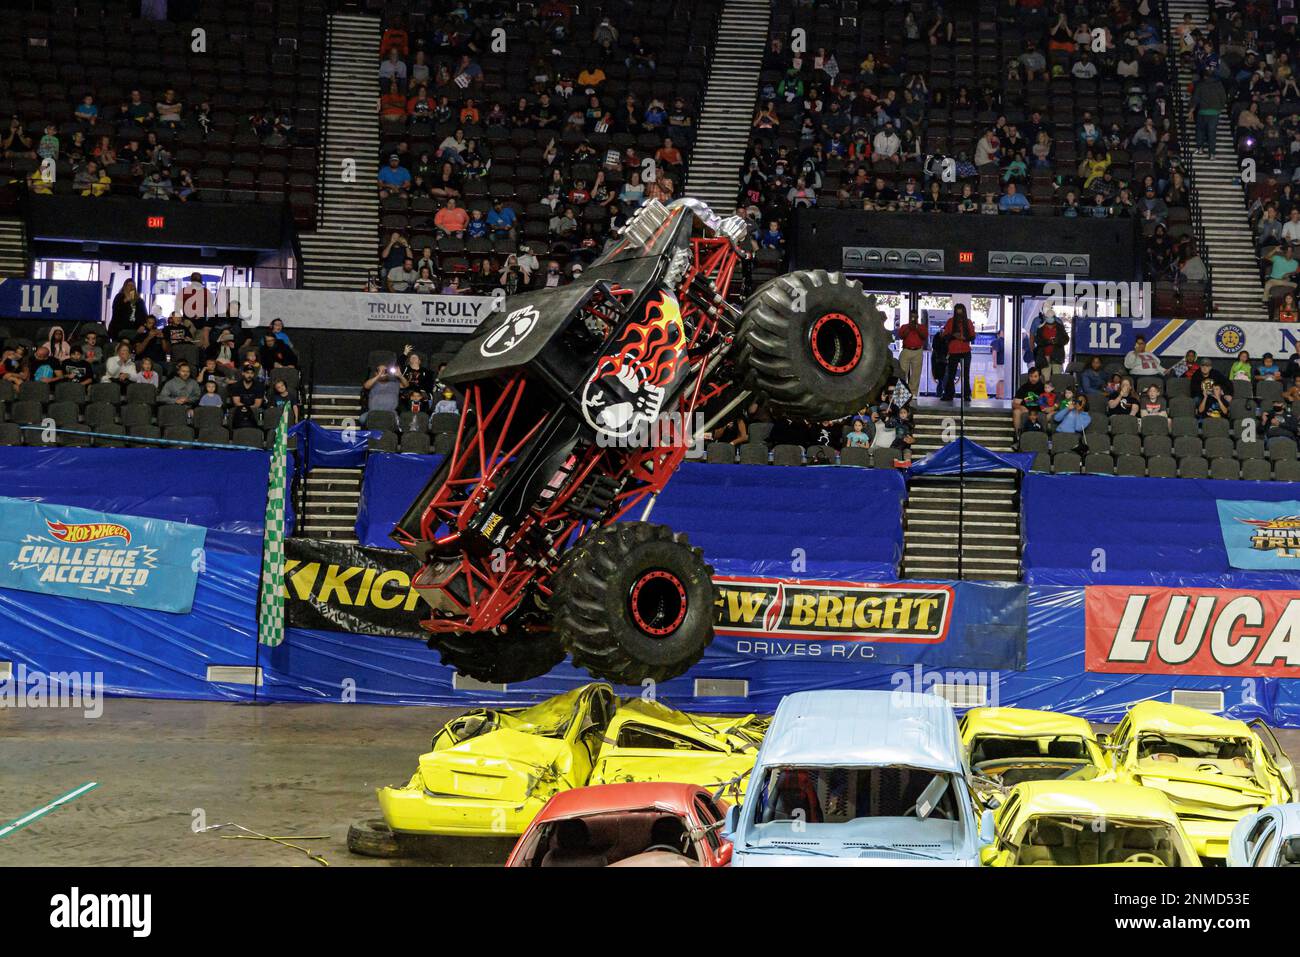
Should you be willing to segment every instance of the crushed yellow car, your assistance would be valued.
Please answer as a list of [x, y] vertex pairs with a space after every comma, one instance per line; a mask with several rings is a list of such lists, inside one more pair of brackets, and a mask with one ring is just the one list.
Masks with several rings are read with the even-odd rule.
[[975, 796], [980, 807], [994, 806], [1009, 788], [1022, 782], [1056, 780], [1089, 780], [1106, 773], [1108, 766], [1096, 734], [1086, 719], [1049, 711], [1003, 707], [983, 707], [969, 709], [959, 722], [959, 731], [967, 753]]
[[725, 798], [740, 797], [768, 719], [752, 715], [736, 718], [681, 713], [654, 702], [634, 698], [621, 703], [607, 683], [591, 683], [528, 708], [472, 710], [448, 722], [434, 737], [431, 751], [420, 756], [418, 768], [406, 786], [378, 788], [377, 793], [385, 824], [395, 834], [482, 837], [519, 836], [554, 793], [583, 785], [629, 781], [671, 781], [723, 789]]
[[994, 841], [981, 852], [982, 861], [989, 866], [1143, 866], [1198, 867], [1202, 864], [1167, 797], [1157, 791], [1130, 784], [1088, 781], [1030, 781], [1013, 786], [999, 809], [983, 812], [993, 818]]
[[1294, 800], [1297, 788], [1294, 768], [1270, 730], [1260, 721], [1244, 722], [1169, 703], [1146, 701], [1135, 705], [1105, 742], [1110, 753], [1111, 779], [1140, 785], [1165, 793], [1202, 859], [1226, 859], [1230, 834], [1238, 820], [1267, 806]]

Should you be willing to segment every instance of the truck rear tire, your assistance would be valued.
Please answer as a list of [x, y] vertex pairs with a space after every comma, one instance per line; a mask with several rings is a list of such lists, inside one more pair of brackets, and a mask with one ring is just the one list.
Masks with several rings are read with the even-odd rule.
[[565, 649], [554, 632], [530, 632], [509, 628], [505, 634], [487, 632], [477, 633], [443, 634], [429, 639], [428, 645], [439, 652], [443, 664], [453, 667], [461, 674], [479, 681], [497, 684], [517, 683], [544, 675], [565, 659]]
[[575, 664], [596, 677], [620, 684], [638, 685], [645, 680], [664, 681], [680, 675], [701, 659], [714, 634], [716, 592], [712, 569], [703, 559], [702, 549], [691, 547], [685, 537], [659, 524], [627, 521], [592, 530], [570, 550], [553, 581], [554, 628]]
[[859, 283], [823, 270], [796, 271], [765, 283], [745, 304], [738, 333], [741, 349], [738, 362], [746, 387], [765, 396], [777, 414], [816, 421], [841, 417], [861, 409], [883, 383], [889, 360], [889, 335], [879, 318], [870, 313]]

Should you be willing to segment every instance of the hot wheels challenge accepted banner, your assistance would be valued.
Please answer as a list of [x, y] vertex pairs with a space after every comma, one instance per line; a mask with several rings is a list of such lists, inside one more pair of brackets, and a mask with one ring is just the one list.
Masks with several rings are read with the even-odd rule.
[[185, 614], [191, 610], [207, 529], [201, 526], [36, 503], [20, 499], [0, 498], [0, 587]]
[[1300, 591], [1248, 591], [1212, 588], [1173, 588], [1126, 586], [1089, 586], [1086, 590], [1086, 670], [1111, 673], [1300, 678]]

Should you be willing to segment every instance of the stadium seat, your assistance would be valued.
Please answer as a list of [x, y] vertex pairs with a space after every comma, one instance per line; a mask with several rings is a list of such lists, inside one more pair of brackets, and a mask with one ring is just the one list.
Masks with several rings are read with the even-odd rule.
[[225, 413], [221, 408], [212, 406], [201, 406], [194, 409], [192, 423], [194, 428], [201, 433], [208, 430], [224, 428]]
[[720, 464], [729, 464], [735, 462], [736, 448], [729, 443], [721, 442], [710, 442], [706, 449], [706, 462]]
[[78, 405], [84, 405], [87, 400], [87, 389], [82, 385], [76, 382], [58, 382], [55, 386], [53, 396], [54, 402], [71, 402]]
[[1112, 436], [1127, 434], [1138, 435], [1141, 430], [1141, 422], [1137, 417], [1130, 415], [1112, 415], [1109, 420], [1109, 431]]
[[127, 443], [125, 438], [126, 432], [122, 425], [114, 423], [106, 423], [95, 430], [99, 434], [93, 437], [93, 445], [97, 447], [125, 447]]
[[397, 432], [386, 430], [381, 432], [378, 436], [372, 436], [368, 441], [368, 449], [371, 451], [390, 452], [398, 452], [398, 439]]
[[403, 431], [401, 435], [399, 448], [401, 452], [421, 454], [428, 454], [431, 450], [431, 441], [428, 433], [420, 431]]
[[1207, 437], [1204, 442], [1204, 454], [1211, 459], [1235, 459], [1235, 447], [1231, 438], [1222, 436]]
[[156, 386], [146, 383], [132, 383], [127, 386], [125, 401], [129, 403], [141, 403], [151, 407], [156, 404], [158, 390]]
[[1157, 415], [1149, 415], [1143, 417], [1139, 420], [1140, 424], [1140, 433], [1142, 436], [1161, 435], [1168, 435], [1170, 430], [1169, 421], [1166, 417]]
[[1052, 457], [1052, 471], [1057, 474], [1076, 473], [1080, 471], [1082, 466], [1082, 460], [1077, 453], [1069, 451], [1054, 453]]
[[42, 381], [28, 381], [22, 386], [21, 394], [22, 400], [35, 402], [43, 405], [48, 403], [51, 399], [52, 391], [50, 383]]
[[894, 469], [899, 455], [898, 451], [890, 448], [875, 448], [871, 450], [873, 468], [887, 470]]
[[44, 410], [39, 402], [23, 399], [13, 403], [9, 410], [9, 421], [22, 425], [29, 424], [40, 424], [44, 416]]
[[396, 432], [398, 426], [397, 417], [393, 412], [384, 410], [377, 410], [367, 413], [364, 427], [368, 430]]
[[190, 421], [189, 410], [185, 407], [177, 405], [160, 405], [157, 409], [156, 421], [158, 426], [165, 431], [169, 428], [179, 426], [188, 426]]
[[1170, 455], [1157, 455], [1147, 458], [1147, 474], [1153, 478], [1177, 478], [1177, 463]]
[[1075, 451], [1080, 444], [1080, 437], [1078, 433], [1069, 433], [1053, 432], [1051, 435], [1051, 448], [1054, 453]]
[[799, 446], [783, 444], [775, 446], [773, 450], [773, 465], [803, 465], [803, 451]]
[[1272, 479], [1272, 471], [1268, 462], [1261, 458], [1245, 459], [1241, 464], [1241, 476], [1242, 480], [1261, 481], [1268, 481]]
[[223, 427], [219, 426], [207, 427], [197, 430], [196, 441], [203, 443], [217, 445], [230, 443], [231, 439], [229, 431]]
[[453, 413], [434, 413], [429, 420], [429, 430], [434, 434], [449, 433], [454, 436], [458, 428], [459, 422], [459, 416]]
[[835, 453], [833, 449], [827, 446], [819, 445], [811, 445], [806, 448], [806, 458], [807, 464], [824, 464], [833, 463], [835, 459]]
[[1110, 454], [1094, 451], [1090, 451], [1085, 458], [1084, 467], [1087, 474], [1102, 474], [1107, 475], [1114, 474], [1115, 464]]
[[1276, 461], [1273, 466], [1273, 478], [1278, 481], [1295, 482], [1300, 482], [1300, 461], [1293, 459]]
[[1243, 461], [1254, 459], [1264, 459], [1266, 455], [1265, 443], [1262, 441], [1238, 441], [1235, 446], [1235, 453], [1237, 458]]
[[433, 440], [432, 453], [445, 455], [451, 452], [455, 443], [455, 437], [454, 433], [442, 432], [433, 435]]
[[1279, 436], [1275, 436], [1266, 439], [1266, 447], [1267, 457], [1274, 462], [1297, 459], [1297, 443], [1291, 439]]
[[1207, 460], [1199, 456], [1189, 456], [1179, 460], [1179, 476], [1183, 478], [1207, 478], [1209, 474], [1209, 469]]
[[90, 386], [87, 397], [88, 402], [103, 402], [115, 405], [121, 404], [123, 398], [121, 388], [117, 383], [109, 382], [98, 382]]
[[178, 425], [173, 425], [163, 428], [163, 438], [172, 441], [192, 442], [195, 438], [195, 432], [188, 424], [180, 424]]
[[1210, 478], [1219, 479], [1238, 480], [1241, 476], [1241, 471], [1238, 462], [1232, 458], [1220, 458], [1211, 459], [1209, 472]]
[[142, 424], [127, 427], [127, 434], [129, 435], [128, 444], [137, 447], [158, 447], [155, 443], [130, 441], [134, 439], [156, 439], [161, 438], [161, 431], [157, 426], [150, 424]]
[[23, 444], [23, 438], [22, 431], [17, 424], [9, 422], [4, 422], [0, 424], [0, 445], [7, 446], [17, 446]]
[[1035, 455], [1031, 470], [1035, 472], [1046, 473], [1050, 473], [1052, 470], [1051, 456], [1046, 452], [1040, 452]]
[[[846, 466], [871, 467], [871, 450], [861, 447], [850, 446], [844, 448], [840, 454], [840, 464]], [[766, 459], [766, 452], [764, 448], [764, 462]], [[744, 446], [741, 450], [743, 456]]]
[[1167, 435], [1149, 435], [1142, 438], [1141, 443], [1141, 453], [1148, 458], [1155, 456], [1172, 456], [1173, 440]]
[[1144, 440], [1135, 433], [1117, 435], [1110, 437], [1110, 452], [1115, 455], [1142, 455], [1144, 447]]
[[153, 424], [153, 410], [151, 406], [139, 402], [123, 405], [120, 414], [120, 422], [129, 432], [133, 427], [147, 426]]
[[762, 442], [750, 441], [741, 446], [739, 450], [739, 460], [741, 464], [759, 464], [764, 465], [769, 464], [769, 448]]
[[1220, 418], [1207, 418], [1201, 424], [1201, 433], [1204, 438], [1227, 437], [1231, 435], [1232, 429], [1230, 422]]
[[252, 427], [242, 427], [234, 430], [232, 436], [232, 444], [261, 449], [265, 447], [265, 438], [261, 429]]
[[57, 426], [61, 427], [78, 422], [80, 410], [76, 403], [67, 401], [58, 401], [50, 403], [46, 410], [46, 417], [52, 420]]
[[1191, 436], [1179, 436], [1174, 442], [1174, 456], [1179, 459], [1186, 457], [1193, 456], [1199, 457], [1202, 453], [1202, 443], [1200, 438]]
[[416, 413], [406, 410], [399, 413], [398, 422], [400, 431], [404, 434], [414, 431], [428, 433], [430, 424], [428, 415], [424, 413]]
[[1193, 414], [1186, 416], [1179, 416], [1171, 418], [1171, 434], [1175, 439], [1182, 436], [1199, 436], [1200, 432], [1198, 423]]
[[1031, 452], [1035, 453], [1040, 452], [1047, 451], [1049, 447], [1048, 437], [1046, 433], [1042, 432], [1025, 432], [1020, 434], [1019, 439], [1019, 445], [1020, 451], [1027, 453]]
[[1146, 460], [1139, 455], [1123, 454], [1116, 457], [1115, 474], [1123, 476], [1144, 476], [1146, 472]]

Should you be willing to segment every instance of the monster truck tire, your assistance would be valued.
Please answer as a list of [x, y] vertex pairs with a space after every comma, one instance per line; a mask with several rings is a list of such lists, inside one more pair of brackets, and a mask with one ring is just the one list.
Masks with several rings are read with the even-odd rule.
[[882, 323], [868, 313], [860, 284], [837, 273], [813, 270], [794, 272], [767, 282], [746, 302], [738, 333], [740, 345], [739, 366], [746, 387], [767, 397], [770, 406], [779, 414], [813, 420], [836, 418], [859, 410], [883, 381], [889, 360], [889, 336]]
[[523, 681], [546, 674], [565, 658], [565, 649], [557, 636], [551, 632], [531, 633], [509, 629], [504, 635], [489, 632], [442, 635], [429, 639], [429, 646], [439, 652], [443, 663], [453, 667], [461, 674], [479, 681], [504, 684]]
[[553, 580], [554, 627], [575, 664], [596, 677], [620, 684], [639, 684], [647, 678], [659, 682], [678, 676], [699, 660], [713, 637], [716, 595], [712, 569], [703, 559], [702, 549], [691, 547], [685, 537], [663, 526], [644, 522], [626, 522], [595, 529], [574, 544]]

